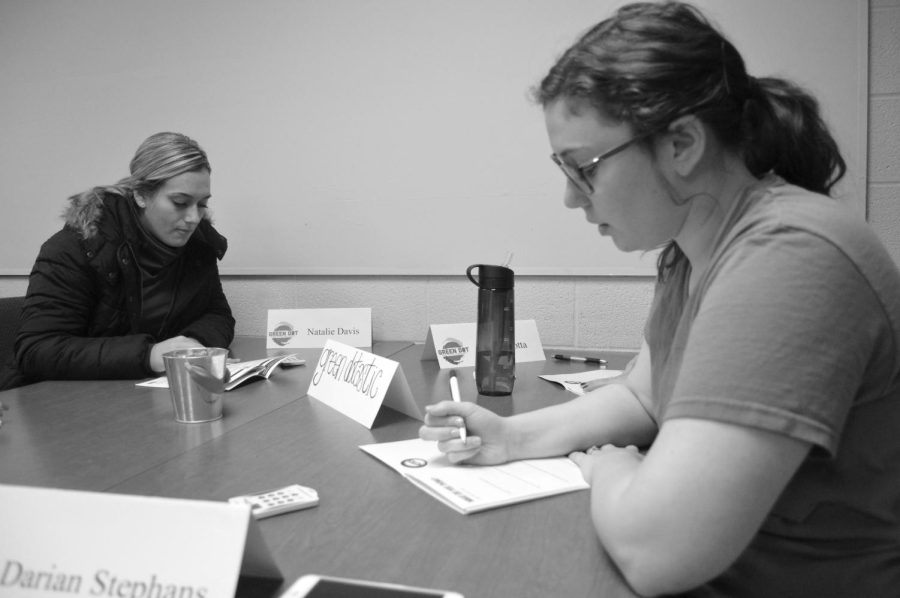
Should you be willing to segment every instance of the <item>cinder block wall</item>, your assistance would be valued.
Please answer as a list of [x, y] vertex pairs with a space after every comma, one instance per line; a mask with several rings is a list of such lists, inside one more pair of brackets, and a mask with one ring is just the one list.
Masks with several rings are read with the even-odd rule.
[[900, 0], [870, 0], [869, 110], [868, 179], [867, 217], [890, 251], [896, 262], [900, 264]]

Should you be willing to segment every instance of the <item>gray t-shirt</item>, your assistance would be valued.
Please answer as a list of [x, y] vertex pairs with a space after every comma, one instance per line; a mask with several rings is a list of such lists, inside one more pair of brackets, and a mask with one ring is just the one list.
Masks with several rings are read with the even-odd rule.
[[725, 574], [690, 596], [900, 597], [900, 272], [870, 228], [839, 201], [792, 186], [771, 175], [741, 195], [720, 232], [711, 264], [690, 296], [687, 292], [690, 267], [684, 259], [659, 286], [645, 333], [651, 354], [654, 404], [649, 407], [659, 423], [679, 416], [713, 420], [763, 429], [809, 442], [814, 447], [783, 493], [751, 545]]

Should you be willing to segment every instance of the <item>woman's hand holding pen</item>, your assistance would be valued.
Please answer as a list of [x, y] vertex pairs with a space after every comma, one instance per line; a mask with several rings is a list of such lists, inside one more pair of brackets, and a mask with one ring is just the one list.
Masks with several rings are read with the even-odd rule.
[[[508, 461], [509, 457], [505, 419], [482, 407], [470, 402], [443, 401], [436, 404], [426, 406], [425, 424], [419, 430], [420, 439], [437, 441], [439, 450], [446, 454], [451, 463], [465, 462], [478, 465], [498, 464]], [[460, 437], [460, 429], [463, 425], [467, 431], [467, 437], [464, 442]]]

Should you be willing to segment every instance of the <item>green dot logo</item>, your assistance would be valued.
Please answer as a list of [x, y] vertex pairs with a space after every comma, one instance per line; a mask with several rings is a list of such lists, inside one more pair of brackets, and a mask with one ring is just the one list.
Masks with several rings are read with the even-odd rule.
[[429, 463], [425, 460], [420, 458], [408, 458], [401, 461], [401, 465], [408, 468], [420, 468], [424, 467]]
[[269, 332], [269, 335], [276, 344], [280, 346], [284, 346], [288, 344], [292, 337], [296, 336], [297, 332], [290, 323], [282, 322], [276, 325], [275, 329]]
[[458, 365], [463, 359], [468, 351], [468, 346], [464, 345], [460, 340], [449, 338], [444, 341], [444, 342], [441, 348], [437, 350], [438, 356], [453, 365]]

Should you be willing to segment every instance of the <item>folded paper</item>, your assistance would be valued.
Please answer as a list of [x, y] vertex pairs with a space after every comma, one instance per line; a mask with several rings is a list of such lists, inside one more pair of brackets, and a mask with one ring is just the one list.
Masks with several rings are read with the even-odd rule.
[[[294, 354], [283, 354], [270, 357], [227, 364], [230, 377], [228, 382], [224, 384], [224, 390], [229, 391], [251, 380], [268, 379], [280, 363], [294, 356]], [[136, 383], [135, 386], [154, 388], [169, 388], [167, 375], [156, 378]], [[296, 360], [294, 364], [302, 364], [304, 360]]]
[[0, 595], [9, 598], [31, 598], [39, 596], [234, 596], [239, 576], [281, 579], [281, 575], [268, 550], [248, 507], [219, 502], [125, 495], [106, 493], [0, 485], [0, 501], [7, 515], [0, 518], [0, 533], [3, 549], [0, 553]]
[[573, 373], [555, 374], [545, 374], [538, 376], [545, 380], [562, 385], [565, 389], [579, 396], [586, 393], [584, 385], [601, 380], [605, 380], [609, 382], [615, 382], [624, 372], [620, 370], [596, 369], [587, 371]]
[[[475, 366], [475, 350], [477, 335], [477, 323], [458, 323], [456, 324], [434, 324], [429, 327], [421, 360], [438, 360], [441, 369], [471, 366]], [[537, 329], [535, 320], [516, 320], [515, 327], [516, 363], [537, 361], [542, 361], [546, 359]]]
[[415, 401], [402, 369], [398, 362], [328, 339], [316, 364], [307, 394], [367, 427], [371, 428], [379, 411], [383, 405], [422, 421], [423, 417]]
[[372, 347], [371, 308], [325, 308], [321, 309], [268, 309], [267, 328], [267, 348], [322, 348], [328, 339], [334, 339], [345, 344], [356, 347]]

